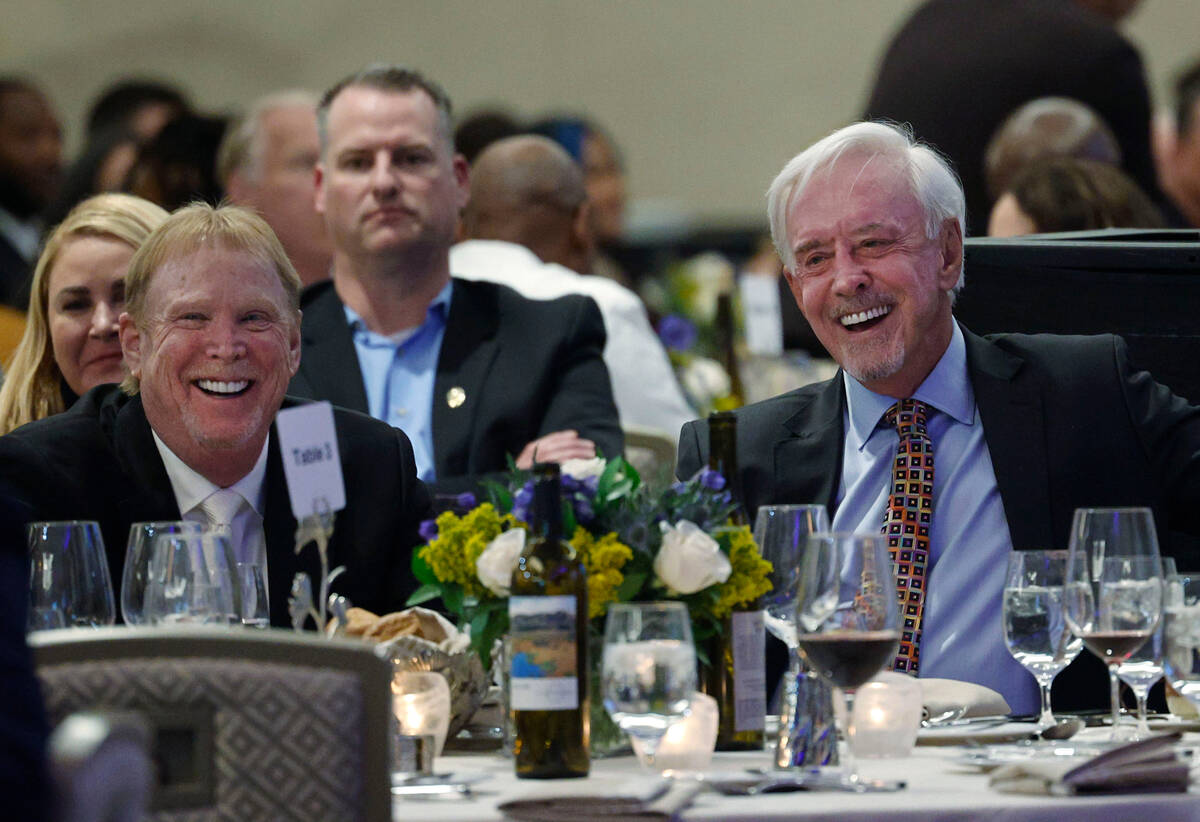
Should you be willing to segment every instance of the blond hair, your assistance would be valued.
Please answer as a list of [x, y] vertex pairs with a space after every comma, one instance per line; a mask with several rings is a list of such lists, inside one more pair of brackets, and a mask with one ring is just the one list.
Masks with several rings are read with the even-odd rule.
[[96, 237], [120, 241], [136, 249], [168, 215], [162, 208], [146, 200], [129, 194], [109, 193], [91, 197], [78, 204], [48, 236], [34, 270], [25, 331], [8, 365], [0, 392], [0, 434], [6, 433], [21, 425], [65, 410], [62, 389], [62, 373], [54, 358], [49, 331], [49, 285], [50, 273], [64, 245], [71, 240], [80, 237]]
[[[126, 277], [126, 312], [139, 330], [145, 330], [147, 294], [154, 274], [169, 262], [188, 256], [204, 247], [218, 248], [246, 253], [270, 268], [276, 273], [286, 295], [291, 312], [298, 322], [301, 281], [281, 244], [266, 222], [251, 209], [229, 205], [214, 206], [201, 202], [195, 202], [177, 210], [151, 233], [132, 257]], [[139, 380], [128, 372], [121, 388], [131, 395], [139, 392]]]

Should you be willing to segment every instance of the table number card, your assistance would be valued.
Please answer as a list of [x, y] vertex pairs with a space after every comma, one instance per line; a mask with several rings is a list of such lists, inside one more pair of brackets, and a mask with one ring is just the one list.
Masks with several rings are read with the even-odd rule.
[[276, 425], [287, 484], [293, 512], [298, 520], [317, 513], [338, 511], [345, 507], [346, 500], [332, 407], [329, 402], [316, 402], [282, 410], [276, 415]]

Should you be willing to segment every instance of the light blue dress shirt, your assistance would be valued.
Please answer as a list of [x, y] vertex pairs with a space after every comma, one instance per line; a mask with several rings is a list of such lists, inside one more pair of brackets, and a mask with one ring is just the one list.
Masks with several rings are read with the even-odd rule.
[[412, 443], [418, 476], [425, 482], [436, 481], [432, 426], [433, 393], [437, 366], [451, 300], [452, 285], [449, 281], [428, 307], [424, 322], [419, 326], [388, 335], [381, 335], [368, 330], [363, 319], [348, 307], [344, 307], [351, 330], [365, 386], [370, 415], [404, 431]]
[[[957, 323], [946, 353], [913, 396], [932, 407], [926, 429], [933, 442], [935, 464], [932, 531], [920, 655], [920, 676], [949, 678], [979, 683], [1001, 692], [1015, 713], [1034, 713], [1041, 708], [1034, 678], [1007, 652], [1002, 623], [1002, 598], [1007, 560], [1012, 542], [967, 368], [965, 340]], [[832, 526], [837, 531], [880, 533], [882, 527], [898, 433], [881, 419], [896, 399], [873, 393], [846, 373], [844, 380], [847, 402], [844, 424], [843, 468]]]

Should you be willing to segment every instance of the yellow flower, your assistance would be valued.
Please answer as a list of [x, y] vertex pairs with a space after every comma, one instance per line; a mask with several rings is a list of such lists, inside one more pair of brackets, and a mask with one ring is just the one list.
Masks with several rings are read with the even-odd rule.
[[737, 605], [752, 602], [771, 590], [769, 576], [773, 568], [771, 563], [762, 558], [749, 528], [744, 525], [734, 528], [720, 528], [714, 535], [723, 547], [727, 548], [732, 570], [729, 579], [718, 587], [719, 597], [713, 608], [713, 615], [719, 619], [724, 618]]
[[569, 542], [584, 562], [588, 577], [589, 618], [595, 618], [604, 614], [608, 604], [616, 599], [617, 591], [624, 579], [621, 569], [633, 556], [632, 549], [620, 542], [616, 534], [611, 532], [597, 539], [582, 527], [578, 527]]
[[441, 513], [436, 520], [438, 535], [436, 539], [419, 549], [419, 554], [440, 582], [460, 584], [465, 596], [480, 598], [490, 595], [477, 577], [476, 560], [491, 541], [502, 532], [521, 525], [511, 514], [500, 515], [491, 503], [484, 503], [461, 517], [449, 511]]

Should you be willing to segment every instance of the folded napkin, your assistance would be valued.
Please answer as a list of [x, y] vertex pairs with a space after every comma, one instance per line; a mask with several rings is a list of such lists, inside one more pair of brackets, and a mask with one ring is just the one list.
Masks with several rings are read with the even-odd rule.
[[1075, 758], [1066, 762], [1044, 759], [1010, 764], [996, 770], [990, 777], [990, 785], [1000, 791], [1014, 793], [1067, 795], [1094, 793], [1149, 793], [1186, 792], [1189, 779], [1189, 765], [1176, 759], [1172, 746], [1182, 738], [1180, 732], [1156, 736], [1110, 750], [1081, 764]]
[[704, 786], [698, 781], [659, 779], [648, 785], [629, 786], [619, 794], [612, 792], [601, 794], [568, 794], [510, 801], [499, 805], [498, 809], [508, 818], [525, 822], [669, 822], [677, 819], [680, 812], [687, 808]]
[[1010, 713], [1009, 706], [1001, 694], [987, 687], [969, 682], [940, 678], [922, 678], [918, 679], [922, 689], [923, 720], [935, 722], [978, 716], [999, 716]]

